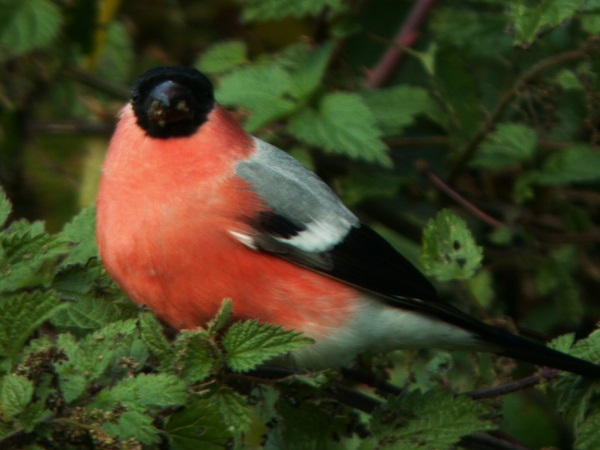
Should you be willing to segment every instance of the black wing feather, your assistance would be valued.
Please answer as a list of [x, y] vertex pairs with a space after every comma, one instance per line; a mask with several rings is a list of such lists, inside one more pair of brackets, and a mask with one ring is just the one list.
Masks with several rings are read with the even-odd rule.
[[427, 315], [470, 331], [481, 341], [496, 347], [498, 353], [539, 365], [552, 367], [600, 379], [600, 366], [548, 348], [477, 320], [471, 317], [447, 303], [440, 300], [434, 287], [413, 265], [372, 229], [365, 225], [352, 228], [343, 241], [329, 251], [316, 254], [305, 252], [277, 237], [292, 237], [303, 231], [306, 227], [271, 211], [262, 215], [255, 225], [261, 233], [256, 239], [259, 248], [278, 255], [295, 263], [377, 295], [384, 301], [393, 306]]

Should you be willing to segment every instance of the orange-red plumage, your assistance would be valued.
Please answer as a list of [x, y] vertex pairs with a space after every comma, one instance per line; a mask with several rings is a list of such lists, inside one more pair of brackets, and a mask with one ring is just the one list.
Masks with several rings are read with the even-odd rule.
[[234, 299], [234, 315], [244, 319], [254, 318], [306, 332], [309, 336], [318, 337], [335, 328], [355, 313], [356, 291], [350, 287], [266, 253], [258, 253], [243, 245], [228, 231], [251, 232], [242, 219], [254, 216], [264, 205], [248, 184], [233, 173], [236, 161], [248, 157], [252, 148], [250, 137], [237, 126], [232, 126], [232, 117], [221, 108], [214, 109], [202, 131], [188, 137], [163, 141], [148, 138], [136, 124], [131, 108], [125, 107], [103, 166], [103, 176], [98, 197], [98, 244], [106, 268], [138, 304], [147, 306], [175, 328], [191, 328], [202, 326], [215, 315], [225, 297]]

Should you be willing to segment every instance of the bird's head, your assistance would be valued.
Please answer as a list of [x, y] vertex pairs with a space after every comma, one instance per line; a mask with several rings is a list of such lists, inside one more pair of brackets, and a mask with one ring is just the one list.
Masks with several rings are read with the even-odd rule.
[[208, 116], [215, 106], [214, 92], [212, 83], [207, 77], [193, 68], [181, 67], [159, 67], [150, 70], [141, 76], [135, 83], [132, 92], [131, 103], [139, 126], [150, 136], [154, 138], [165, 139], [192, 136], [207, 120]]

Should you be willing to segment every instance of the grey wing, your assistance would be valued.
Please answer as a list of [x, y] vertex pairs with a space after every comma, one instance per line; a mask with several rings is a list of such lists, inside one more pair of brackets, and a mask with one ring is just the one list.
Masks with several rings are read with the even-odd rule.
[[261, 214], [254, 226], [263, 233], [255, 238], [262, 241], [253, 243], [259, 248], [274, 252], [287, 254], [293, 259], [293, 253], [302, 254], [302, 258], [316, 258], [325, 264], [324, 255], [342, 241], [351, 229], [359, 226], [359, 220], [340, 200], [332, 190], [322, 180], [296, 160], [276, 147], [255, 137], [256, 152], [252, 157], [239, 163], [236, 168], [237, 175], [250, 183], [271, 211]]
[[265, 202], [268, 209], [250, 219], [254, 232], [252, 236], [237, 236], [241, 242], [257, 250], [273, 253], [300, 265], [368, 291], [375, 292], [390, 299], [403, 298], [428, 300], [436, 303], [438, 299], [434, 288], [417, 269], [368, 226], [361, 224], [356, 216], [346, 208], [335, 194], [323, 181], [293, 158], [270, 144], [255, 138], [256, 153], [249, 159], [239, 163], [236, 168], [236, 173], [250, 184]]

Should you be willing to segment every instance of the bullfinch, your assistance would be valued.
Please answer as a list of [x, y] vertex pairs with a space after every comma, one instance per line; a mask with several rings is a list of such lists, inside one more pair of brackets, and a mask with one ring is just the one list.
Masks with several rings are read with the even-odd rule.
[[107, 271], [135, 302], [148, 307], [177, 330], [203, 326], [219, 309], [224, 299], [231, 298], [235, 319], [256, 319], [302, 332], [315, 343], [292, 353], [288, 360], [297, 367], [316, 369], [349, 365], [359, 353], [412, 348], [483, 350], [591, 377], [600, 377], [600, 366], [548, 348], [472, 318], [440, 299], [431, 283], [383, 238], [361, 222], [320, 178], [282, 150], [246, 133], [228, 112], [215, 101], [212, 84], [207, 77], [190, 67], [161, 67], [150, 70], [136, 81], [130, 101], [122, 110], [104, 162], [97, 203], [97, 237], [100, 254]]

